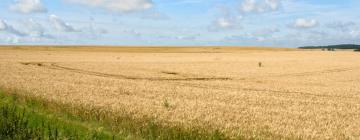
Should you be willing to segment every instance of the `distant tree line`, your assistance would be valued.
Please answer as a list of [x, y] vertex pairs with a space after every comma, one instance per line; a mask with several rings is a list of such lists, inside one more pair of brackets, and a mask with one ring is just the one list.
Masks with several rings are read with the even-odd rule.
[[354, 49], [356, 51], [360, 51], [360, 45], [352, 44], [339, 44], [341, 45], [336, 45], [320, 46], [312, 46], [298, 47], [301, 49], [321, 49], [326, 50], [324, 49], [328, 50], [341, 49]]

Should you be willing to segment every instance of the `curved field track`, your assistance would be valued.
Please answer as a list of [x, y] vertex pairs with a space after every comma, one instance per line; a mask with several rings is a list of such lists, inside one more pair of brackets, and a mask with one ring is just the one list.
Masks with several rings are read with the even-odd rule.
[[[137, 77], [133, 77], [124, 75], [116, 74], [111, 74], [98, 72], [86, 70], [79, 69], [63, 66], [59, 65], [59, 64], [54, 63], [30, 62], [20, 62], [21, 64], [26, 65], [31, 65], [35, 66], [44, 67], [51, 69], [55, 69], [68, 71], [72, 72], [77, 73], [88, 75], [103, 77], [114, 78], [118, 79], [137, 80], [141, 80], [160, 81], [200, 81], [207, 80], [205, 81], [214, 80], [231, 80], [231, 78], [227, 78], [207, 77], [198, 77], [190, 78], [192, 77], [186, 78], [187, 77], [181, 78], [155, 78]], [[163, 74], [178, 75], [180, 75], [178, 73], [174, 72], [162, 72]]]
[[[136, 118], [147, 117], [154, 118], [157, 122], [169, 125], [179, 125], [185, 128], [192, 127], [199, 127], [211, 130], [217, 129], [228, 136], [233, 137], [239, 136], [247, 138], [268, 139], [274, 138], [281, 139], [360, 139], [360, 54], [355, 52], [302, 51], [290, 49], [244, 49], [228, 48], [224, 49], [216, 47], [204, 48], [143, 48], [97, 48], [93, 47], [75, 48], [68, 47], [59, 48], [43, 47], [37, 48], [17, 47], [15, 48], [0, 48], [0, 87], [26, 91], [27, 95], [45, 98], [51, 101], [69, 104], [86, 106], [116, 113], [126, 113]], [[257, 65], [261, 62], [262, 66]]]

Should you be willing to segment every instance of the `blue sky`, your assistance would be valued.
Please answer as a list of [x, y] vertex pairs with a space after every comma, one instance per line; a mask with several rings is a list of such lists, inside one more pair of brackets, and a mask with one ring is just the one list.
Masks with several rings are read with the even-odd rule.
[[3, 0], [0, 4], [0, 44], [64, 44], [71, 45], [75, 44], [86, 45], [149, 45], [154, 46], [158, 45], [165, 46], [193, 45], [258, 46], [293, 47], [311, 45], [324, 45], [346, 43], [360, 44], [360, 0], [354, 0]]

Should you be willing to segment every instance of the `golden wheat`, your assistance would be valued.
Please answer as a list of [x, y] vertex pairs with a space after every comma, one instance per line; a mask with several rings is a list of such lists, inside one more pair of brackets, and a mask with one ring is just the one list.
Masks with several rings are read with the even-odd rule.
[[[183, 52], [179, 53], [168, 51], [153, 52], [163, 48], [159, 48], [143, 54], [140, 47], [138, 51], [90, 51], [69, 49], [60, 51], [50, 47], [50, 49], [12, 48], [0, 49], [0, 86], [5, 88], [20, 89], [26, 91], [33, 96], [43, 97], [51, 101], [77, 105], [85, 105], [91, 108], [100, 108], [107, 111], [128, 113], [138, 117], [149, 116], [164, 124], [173, 125], [194, 126], [219, 129], [230, 136], [244, 135], [249, 137], [265, 134], [269, 134], [285, 138], [322, 139], [360, 139], [360, 54], [353, 52], [334, 52], [283, 50], [276, 51], [269, 49], [246, 51], [246, 49], [233, 51], [229, 50], [206, 51], [197, 49], [185, 52], [186, 48], [180, 48]], [[257, 66], [260, 61], [263, 67]], [[213, 48], [207, 50], [217, 50]]]

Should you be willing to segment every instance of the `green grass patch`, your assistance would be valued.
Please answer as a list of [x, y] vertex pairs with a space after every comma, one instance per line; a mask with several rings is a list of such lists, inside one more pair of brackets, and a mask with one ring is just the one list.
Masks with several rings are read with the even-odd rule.
[[74, 139], [78, 140], [87, 139], [123, 139], [125, 136], [117, 136], [114, 132], [103, 130], [100, 126], [97, 130], [95, 127], [87, 127], [87, 122], [79, 121], [75, 116], [71, 117], [64, 115], [60, 115], [56, 113], [51, 113], [43, 107], [41, 103], [34, 100], [27, 100], [29, 101], [22, 100], [15, 94], [9, 95], [0, 90], [0, 139], [7, 139], [11, 140], [16, 139], [22, 140], [25, 139], [47, 139], [51, 140], [62, 139]]

